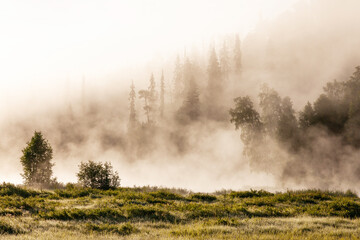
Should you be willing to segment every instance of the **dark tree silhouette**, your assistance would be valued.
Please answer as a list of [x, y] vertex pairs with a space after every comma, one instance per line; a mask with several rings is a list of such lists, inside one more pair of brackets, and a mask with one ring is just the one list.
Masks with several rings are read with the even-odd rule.
[[174, 73], [173, 77], [174, 85], [174, 97], [175, 103], [178, 103], [182, 96], [184, 90], [183, 75], [182, 66], [181, 64], [179, 54], [176, 59]]
[[289, 97], [286, 97], [282, 100], [281, 105], [281, 112], [278, 124], [277, 131], [277, 136], [280, 142], [291, 147], [291, 149], [295, 150], [298, 148], [299, 136], [298, 122], [295, 115], [295, 112], [292, 106], [292, 103]]
[[164, 104], [165, 104], [164, 100], [165, 96], [165, 85], [164, 74], [162, 70], [162, 73], [160, 83], [160, 116], [163, 117], [164, 115]]
[[156, 105], [157, 97], [156, 86], [153, 73], [151, 75], [149, 83], [149, 86], [147, 90], [140, 90], [139, 93], [139, 97], [140, 99], [144, 99], [144, 105], [143, 109], [144, 109], [147, 121], [147, 124], [151, 124], [155, 123], [155, 119]]
[[187, 92], [186, 98], [183, 103], [183, 104], [177, 112], [177, 120], [182, 123], [188, 123], [193, 121], [198, 120], [198, 119], [200, 115], [200, 104], [198, 87], [194, 79], [195, 78], [191, 78]]
[[276, 136], [277, 128], [278, 130], [278, 125], [280, 120], [281, 112], [281, 98], [277, 92], [273, 89], [269, 88], [267, 85], [263, 85], [260, 94], [259, 93], [260, 103], [259, 103], [261, 110], [261, 119], [264, 124], [265, 131], [272, 137]]
[[315, 122], [315, 112], [313, 108], [311, 103], [309, 102], [308, 101], [304, 108], [304, 110], [299, 113], [299, 122], [300, 128], [305, 129], [309, 128], [312, 124], [313, 126]]
[[241, 47], [240, 38], [238, 34], [235, 37], [234, 57], [234, 69], [235, 73], [240, 73], [242, 68], [242, 64]]
[[129, 117], [128, 128], [129, 132], [133, 132], [136, 127], [138, 123], [137, 121], [137, 117], [135, 105], [136, 95], [134, 83], [132, 82], [130, 89], [129, 98]]
[[221, 49], [220, 56], [220, 65], [222, 74], [225, 80], [229, 78], [230, 69], [230, 65], [228, 49], [225, 40]]
[[208, 117], [212, 119], [218, 120], [222, 120], [224, 118], [223, 113], [223, 107], [221, 106], [223, 94], [223, 86], [221, 70], [217, 56], [215, 50], [215, 48], [211, 48], [208, 67], [208, 77], [207, 94], [207, 98], [206, 100]]

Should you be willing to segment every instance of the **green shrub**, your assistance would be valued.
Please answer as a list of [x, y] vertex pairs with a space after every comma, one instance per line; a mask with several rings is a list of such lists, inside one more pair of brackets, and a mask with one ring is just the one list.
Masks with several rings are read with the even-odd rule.
[[20, 234], [25, 232], [19, 228], [15, 227], [11, 225], [6, 222], [0, 220], [0, 233], [1, 235], [6, 234]]
[[21, 216], [23, 214], [22, 211], [15, 209], [1, 209], [0, 212], [0, 216]]
[[186, 218], [191, 220], [192, 219], [210, 218], [213, 217], [221, 217], [217, 214], [216, 209], [207, 208], [203, 207], [198, 207], [200, 208], [194, 209], [186, 213]]
[[221, 218], [217, 219], [215, 223], [216, 225], [231, 226], [237, 226], [238, 224], [236, 220], [234, 219], [230, 219]]
[[357, 218], [360, 217], [360, 204], [353, 201], [347, 200], [339, 200], [341, 201], [336, 201], [329, 204], [329, 214], [333, 216], [340, 216], [353, 219], [353, 218]]
[[164, 190], [159, 190], [161, 191], [154, 192], [150, 192], [149, 195], [155, 198], [163, 199], [168, 200], [182, 200], [185, 198], [180, 195]]
[[102, 192], [97, 189], [87, 188], [80, 188], [76, 187], [78, 188], [68, 188], [60, 190], [60, 189], [55, 190], [55, 192], [59, 197], [66, 198], [76, 198], [89, 196], [93, 194], [98, 194]]
[[229, 194], [230, 197], [233, 198], [248, 198], [259, 197], [272, 196], [275, 194], [262, 190], [258, 190], [260, 191], [255, 190], [251, 190], [249, 191], [237, 191], [239, 192], [234, 191]]
[[93, 232], [106, 233], [112, 233], [124, 236], [127, 235], [138, 232], [139, 230], [134, 227], [129, 223], [122, 224], [121, 226], [110, 224], [99, 224], [87, 223], [85, 227], [87, 231]]
[[168, 212], [168, 211], [155, 208], [151, 207], [143, 207], [137, 206], [139, 207], [132, 207], [128, 209], [127, 210], [127, 214], [129, 219], [134, 219], [156, 221], [170, 222], [172, 223], [176, 221], [178, 219], [173, 215]]
[[39, 194], [37, 191], [30, 190], [20, 187], [18, 187], [12, 184], [6, 183], [4, 183], [0, 185], [0, 196], [19, 196], [25, 198], [32, 197], [30, 196], [35, 196]]
[[191, 200], [195, 200], [199, 201], [210, 202], [216, 201], [218, 199], [215, 196], [207, 194], [198, 193], [196, 194], [192, 194], [190, 197]]
[[39, 213], [39, 217], [46, 219], [63, 220], [63, 221], [72, 220], [93, 220], [114, 221], [119, 222], [124, 221], [127, 219], [126, 218], [119, 210], [108, 208], [82, 209], [78, 209], [75, 208], [71, 209], [64, 209], [56, 210], [45, 212], [41, 212]]

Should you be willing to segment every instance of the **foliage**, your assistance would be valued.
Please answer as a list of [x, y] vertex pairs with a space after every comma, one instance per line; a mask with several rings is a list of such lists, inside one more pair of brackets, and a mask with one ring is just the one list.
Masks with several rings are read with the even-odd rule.
[[238, 34], [235, 36], [235, 40], [234, 57], [234, 68], [236, 73], [240, 73], [241, 72], [242, 64], [241, 47], [240, 38]]
[[7, 234], [20, 234], [25, 232], [21, 229], [17, 227], [13, 226], [10, 224], [4, 221], [0, 221], [0, 235]]
[[83, 186], [86, 187], [101, 189], [106, 189], [115, 188], [120, 185], [120, 179], [117, 172], [113, 172], [112, 164], [105, 162], [107, 163], [97, 163], [93, 161], [89, 161], [86, 163], [81, 163], [79, 167], [80, 169], [77, 175], [79, 183]]
[[208, 80], [206, 96], [207, 111], [209, 119], [220, 120], [224, 117], [222, 115], [223, 109], [221, 105], [224, 90], [223, 79], [221, 69], [215, 50], [215, 48], [211, 48], [208, 64], [207, 72], [208, 74]]
[[19, 196], [25, 198], [32, 196], [34, 196], [38, 194], [37, 192], [32, 190], [21, 188], [9, 183], [4, 183], [0, 185], [0, 196]]
[[299, 124], [302, 129], [306, 129], [310, 127], [312, 125], [314, 125], [315, 119], [315, 112], [313, 108], [311, 103], [309, 102], [308, 101], [304, 108], [304, 110], [299, 113]]
[[190, 199], [194, 200], [198, 200], [206, 202], [213, 202], [217, 200], [216, 196], [211, 195], [207, 194], [197, 193], [196, 194], [192, 194], [190, 197]]
[[51, 147], [47, 140], [43, 137], [42, 133], [35, 131], [34, 135], [28, 143], [26, 147], [22, 150], [23, 154], [21, 161], [23, 168], [24, 173], [22, 175], [27, 185], [38, 186], [45, 186], [51, 184], [52, 180], [51, 178], [52, 174], [52, 168], [54, 164], [51, 161], [53, 156], [53, 152]]
[[160, 81], [160, 116], [163, 117], [164, 115], [165, 99], [165, 85], [164, 74], [162, 70], [162, 73]]
[[107, 233], [113, 233], [124, 236], [127, 235], [138, 232], [138, 229], [137, 229], [132, 225], [130, 223], [126, 223], [119, 226], [118, 225], [110, 224], [99, 224], [87, 223], [85, 227], [86, 227], [86, 232], [90, 232]]
[[143, 109], [144, 109], [147, 120], [147, 124], [151, 124], [155, 123], [156, 102], [157, 100], [157, 93], [155, 88], [156, 86], [154, 78], [154, 77], [153, 73], [150, 78], [148, 90], [140, 90], [139, 93], [139, 97], [140, 99], [144, 99], [144, 104]]
[[252, 191], [242, 191], [238, 192], [234, 191], [229, 194], [230, 197], [233, 198], [248, 198], [259, 197], [271, 196], [275, 195], [271, 193], [263, 190], [258, 190], [260, 191], [254, 190], [250, 190]]
[[129, 117], [128, 128], [129, 132], [133, 132], [137, 125], [137, 116], [135, 106], [136, 95], [134, 83], [132, 81], [132, 84], [130, 88], [129, 99], [129, 106], [130, 112]]
[[189, 85], [187, 89], [186, 99], [184, 101], [182, 105], [177, 112], [177, 120], [181, 123], [190, 123], [190, 122], [198, 120], [200, 116], [200, 106], [199, 93], [197, 85], [194, 79], [192, 77], [189, 84]]

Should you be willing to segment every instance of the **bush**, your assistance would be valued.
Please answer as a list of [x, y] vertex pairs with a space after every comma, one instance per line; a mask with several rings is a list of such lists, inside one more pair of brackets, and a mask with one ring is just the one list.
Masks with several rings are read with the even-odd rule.
[[258, 190], [260, 191], [255, 190], [252, 190], [248, 191], [232, 192], [228, 195], [232, 198], [248, 198], [259, 197], [272, 196], [275, 194], [262, 190]]
[[168, 212], [168, 211], [155, 208], [143, 207], [132, 207], [128, 209], [127, 210], [128, 218], [130, 219], [134, 219], [148, 221], [146, 220], [154, 221], [158, 221], [169, 222], [174, 223], [177, 219], [175, 216]]
[[110, 163], [97, 163], [92, 161], [88, 161], [90, 162], [80, 164], [80, 170], [77, 175], [79, 183], [84, 187], [87, 187], [107, 190], [107, 189], [119, 187], [120, 183], [120, 179], [117, 172], [113, 172], [113, 169]]
[[118, 225], [110, 224], [99, 224], [87, 223], [86, 226], [86, 230], [91, 232], [108, 233], [114, 233], [119, 235], [123, 235], [123, 236], [138, 232], [138, 230], [129, 223], [122, 224], [120, 227]]
[[20, 234], [25, 232], [20, 229], [9, 224], [9, 223], [2, 221], [0, 221], [0, 235], [7, 234]]
[[190, 199], [197, 201], [212, 202], [217, 200], [217, 198], [216, 197], [212, 195], [206, 194], [196, 193], [198, 194], [192, 194], [190, 197]]
[[35, 191], [22, 188], [9, 183], [4, 183], [0, 185], [0, 196], [17, 196], [25, 198], [38, 195], [38, 192]]
[[126, 220], [126, 217], [119, 210], [115, 209], [108, 208], [86, 209], [81, 209], [73, 208], [71, 209], [63, 209], [47, 211], [43, 211], [38, 214], [40, 218], [49, 220], [49, 219], [66, 221], [75, 220], [97, 220], [121, 222]]
[[161, 191], [153, 192], [152, 192], [148, 194], [155, 198], [170, 200], [182, 200], [183, 198], [183, 197], [177, 194], [169, 192], [170, 191], [163, 190], [159, 190]]

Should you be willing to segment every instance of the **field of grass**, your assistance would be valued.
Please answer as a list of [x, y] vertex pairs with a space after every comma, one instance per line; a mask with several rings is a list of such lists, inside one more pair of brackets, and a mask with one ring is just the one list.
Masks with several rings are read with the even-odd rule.
[[360, 200], [353, 192], [335, 192], [314, 190], [298, 191], [289, 191], [282, 193], [272, 193], [264, 191], [225, 191], [212, 194], [192, 193], [182, 190], [145, 187], [139, 188], [120, 188], [113, 190], [102, 190], [78, 188], [71, 186], [65, 189], [50, 191], [37, 191], [14, 186], [10, 184], [1, 184], [0, 189], [0, 239], [145, 239], [360, 239]]

